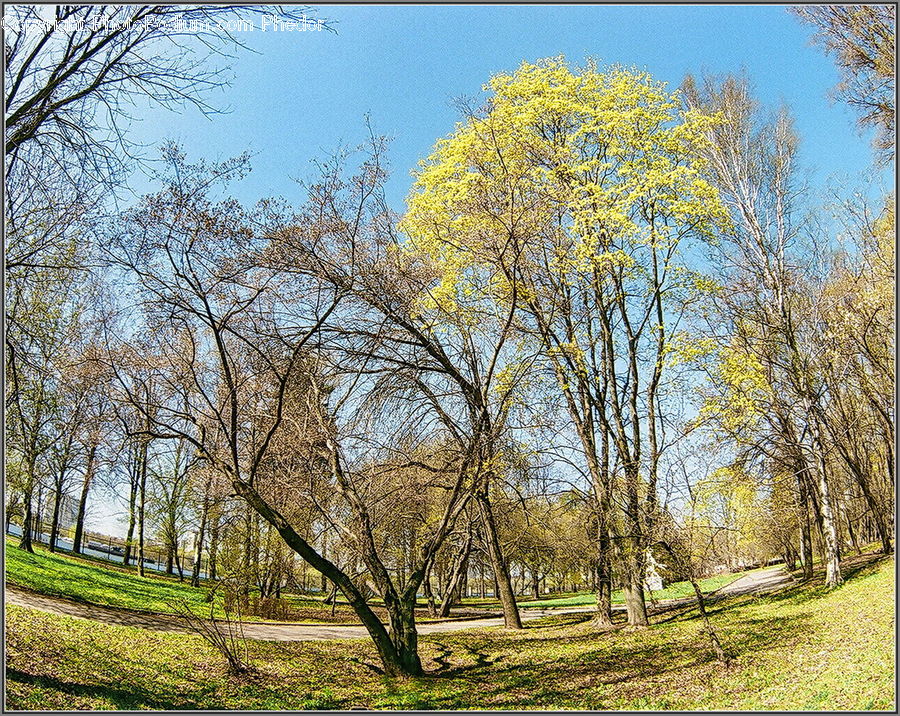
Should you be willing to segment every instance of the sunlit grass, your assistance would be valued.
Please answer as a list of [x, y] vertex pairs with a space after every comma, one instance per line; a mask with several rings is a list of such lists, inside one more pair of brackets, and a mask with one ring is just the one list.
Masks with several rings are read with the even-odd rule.
[[[58, 553], [52, 553], [36, 545], [34, 555], [18, 548], [12, 540], [6, 539], [6, 582], [44, 594], [72, 599], [76, 601], [142, 611], [173, 613], [173, 602], [183, 602], [199, 613], [209, 614], [208, 588], [190, 586], [189, 582], [156, 575], [141, 577], [134, 571], [98, 564], [92, 561]], [[216, 616], [222, 616], [220, 600], [216, 600]]]
[[[213, 584], [201, 583], [201, 587], [192, 587], [189, 582], [151, 572], [141, 578], [134, 569], [60, 552], [52, 553], [37, 544], [33, 554], [17, 548], [17, 540], [6, 539], [6, 578], [8, 583], [42, 594], [69, 599], [87, 604], [171, 615], [181, 610], [175, 604], [185, 604], [197, 614], [208, 616], [210, 611], [209, 597]], [[288, 620], [309, 623], [360, 623], [354, 611], [345, 603], [339, 603], [332, 614], [332, 607], [323, 603], [324, 596], [318, 598], [284, 593], [283, 597], [290, 606]], [[218, 619], [224, 617], [224, 598], [220, 588], [214, 592], [213, 613]], [[247, 619], [258, 621], [269, 621], [258, 616], [248, 614]], [[427, 614], [423, 613], [416, 616], [423, 623], [429, 621]], [[373, 600], [377, 612], [381, 612], [377, 600]]]
[[894, 560], [848, 570], [846, 585], [826, 591], [819, 578], [775, 595], [733, 597], [710, 608], [712, 623], [735, 660], [728, 669], [715, 661], [695, 610], [656, 618], [652, 627], [639, 632], [601, 631], [592, 626], [587, 615], [557, 615], [518, 632], [489, 629], [421, 637], [421, 651], [429, 677], [403, 680], [380, 677], [371, 667], [379, 662], [368, 640], [300, 643], [251, 642], [251, 656], [257, 672], [243, 679], [225, 675], [222, 658], [197, 637], [109, 626], [12, 607], [7, 610], [8, 707], [15, 709], [349, 709], [355, 707], [394, 709], [688, 709], [719, 710], [892, 709], [894, 702]]

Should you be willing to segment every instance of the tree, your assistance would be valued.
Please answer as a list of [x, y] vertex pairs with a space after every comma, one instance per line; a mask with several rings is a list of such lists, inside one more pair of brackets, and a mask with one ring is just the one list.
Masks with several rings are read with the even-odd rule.
[[86, 160], [98, 179], [106, 179], [108, 168], [119, 162], [116, 149], [131, 147], [118, 125], [128, 114], [128, 108], [146, 100], [169, 108], [191, 104], [207, 114], [216, 111], [206, 97], [227, 82], [227, 61], [232, 50], [243, 47], [237, 33], [264, 13], [278, 15], [279, 19], [307, 22], [308, 7], [186, 5], [103, 6], [97, 5], [36, 6], [8, 6], [4, 12], [6, 68], [5, 98], [6, 130], [5, 154], [14, 161], [22, 159], [25, 147], [50, 152], [60, 161], [65, 151]]
[[34, 294], [53, 291], [64, 295], [68, 286], [94, 264], [90, 225], [118, 190], [138, 151], [125, 130], [132, 108], [148, 102], [174, 109], [189, 104], [208, 114], [218, 110], [209, 100], [210, 93], [228, 83], [228, 66], [232, 51], [243, 47], [236, 30], [265, 13], [287, 20], [308, 22], [304, 7], [185, 5], [11, 5], [4, 8], [5, 211], [6, 343], [7, 406], [14, 401], [18, 382], [13, 374], [29, 358], [23, 332], [33, 328], [41, 313]]
[[[796, 179], [795, 161], [798, 143], [787, 109], [783, 109], [771, 120], [762, 120], [745, 78], [705, 79], [701, 86], [688, 76], [684, 84], [686, 102], [692, 107], [723, 114], [724, 123], [710, 128], [709, 169], [711, 180], [720, 190], [732, 216], [732, 230], [723, 235], [721, 258], [726, 280], [717, 298], [723, 308], [726, 331], [717, 331], [724, 344], [719, 354], [719, 385], [730, 394], [718, 405], [733, 429], [752, 435], [754, 424], [781, 448], [768, 455], [788, 459], [802, 495], [809, 498], [823, 536], [828, 585], [841, 584], [838, 520], [829, 463], [828, 413], [833, 394], [822, 366], [829, 358], [821, 329], [827, 312], [821, 271], [816, 271], [816, 251], [801, 244], [806, 226], [800, 214], [804, 194]], [[756, 449], [765, 450], [763, 443], [755, 442]]]
[[[402, 435], [421, 435], [423, 405], [435, 410], [425, 390], [411, 411], [404, 409], [390, 431], [365, 432], [365, 395], [384, 396], [383, 386], [368, 376], [396, 375], [396, 361], [362, 352], [353, 337], [370, 344], [374, 338], [328, 321], [339, 318], [360, 327], [347, 302], [345, 314], [335, 310], [354, 289], [321, 272], [323, 253], [302, 251], [302, 242], [311, 236], [322, 242], [317, 248], [334, 248], [354, 241], [362, 252], [372, 229], [367, 198], [379, 188], [384, 176], [373, 159], [353, 181], [320, 195], [313, 187], [309, 207], [286, 227], [277, 243], [270, 238], [277, 232], [265, 222], [270, 203], [251, 216], [232, 199], [214, 203], [209, 197], [218, 185], [240, 175], [246, 165], [241, 159], [218, 165], [188, 165], [176, 148], [168, 148], [166, 156], [172, 168], [161, 191], [121, 218], [115, 229], [110, 257], [134, 279], [161, 360], [148, 358], [140, 367], [166, 389], [149, 409], [120, 372], [119, 387], [150, 424], [144, 433], [157, 440], [184, 439], [204, 463], [219, 473], [252, 510], [277, 531], [292, 550], [339, 587], [371, 635], [388, 674], [421, 674], [414, 615], [416, 595], [432, 558], [468, 501], [471, 459], [424, 465], [443, 497], [441, 515], [417, 549], [418, 557], [402, 588], [393, 579], [376, 539], [376, 510], [386, 509], [378, 471], [373, 473], [369, 435], [386, 436], [380, 450], [390, 456]], [[270, 480], [281, 431], [291, 424], [306, 425], [292, 458], [296, 485], [311, 484], [308, 500], [325, 491], [340, 499], [340, 522], [327, 512], [322, 515], [354, 546], [384, 601], [390, 622], [388, 629], [367, 604], [367, 597], [349, 573], [327, 558], [293, 526], [282, 506], [287, 498], [282, 482]], [[379, 299], [396, 295], [385, 275]], [[351, 342], [329, 356], [335, 335]], [[336, 207], [355, 207], [356, 216], [327, 213]], [[363, 361], [359, 365], [330, 362], [339, 355]], [[389, 470], [398, 457], [379, 461]], [[372, 397], [374, 407], [389, 404]], [[392, 406], [409, 404], [401, 396]], [[262, 237], [252, 229], [258, 219]], [[456, 370], [445, 356], [444, 366]], [[380, 274], [363, 272], [371, 280]]]
[[[71, 367], [72, 346], [77, 345], [81, 329], [79, 297], [81, 287], [74, 280], [51, 286], [46, 288], [29, 284], [11, 297], [6, 310], [23, 311], [20, 319], [7, 332], [7, 345], [15, 345], [17, 350], [7, 353], [7, 467], [17, 478], [12, 485], [22, 492], [23, 501], [22, 548], [30, 551], [33, 525], [33, 497], [38, 486], [53, 473], [54, 482], [62, 479], [60, 457], [69, 452], [64, 444], [76, 426], [68, 425], [65, 417], [68, 407], [63, 403], [65, 376]], [[68, 463], [71, 455], [67, 455], [64, 462]]]
[[186, 527], [188, 503], [187, 487], [197, 460], [190, 455], [189, 447], [185, 439], [176, 439], [169, 442], [174, 443], [165, 454], [157, 456], [157, 463], [150, 472], [153, 502], [156, 508], [155, 520], [159, 525], [160, 538], [165, 546], [165, 569], [167, 574], [173, 574], [173, 569], [177, 568], [180, 580], [184, 579], [184, 570], [179, 557], [179, 538]]
[[592, 66], [573, 72], [560, 57], [522, 66], [513, 75], [496, 75], [488, 85], [493, 94], [482, 112], [472, 111], [451, 136], [441, 141], [419, 172], [403, 226], [416, 245], [442, 262], [443, 274], [438, 292], [471, 291], [466, 272], [496, 266], [490, 287], [503, 307], [509, 307], [519, 329], [539, 346], [544, 365], [555, 379], [580, 442], [598, 503], [598, 573], [600, 577], [600, 620], [609, 622], [609, 541], [613, 450], [624, 475], [625, 534], [619, 540], [626, 557], [626, 600], [631, 624], [647, 624], [642, 588], [645, 536], [652, 528], [660, 453], [658, 404], [667, 343], [698, 279], [679, 263], [678, 249], [710, 235], [725, 215], [711, 186], [697, 174], [704, 161], [699, 151], [711, 119], [697, 112], [678, 114], [676, 98], [647, 74], [615, 67], [604, 73]]
[[892, 4], [867, 4], [863, 5], [806, 5], [789, 8], [790, 12], [817, 29], [815, 40], [826, 52], [834, 57], [843, 78], [834, 91], [836, 95], [860, 112], [859, 126], [873, 126], [876, 130], [876, 136], [873, 143], [881, 163], [888, 163], [893, 159], [895, 150], [895, 27], [896, 6]]

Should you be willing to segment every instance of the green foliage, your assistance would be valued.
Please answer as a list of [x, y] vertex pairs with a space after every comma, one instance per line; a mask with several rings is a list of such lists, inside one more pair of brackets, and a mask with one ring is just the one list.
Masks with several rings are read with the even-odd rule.
[[[616, 66], [601, 72], [594, 64], [576, 70], [560, 57], [522, 64], [515, 73], [495, 75], [484, 88], [492, 93], [485, 112], [472, 114], [448, 137], [439, 141], [430, 157], [420, 165], [402, 227], [410, 237], [412, 248], [429, 256], [442, 277], [423, 302], [422, 310], [462, 303], [481, 285], [501, 296], [509, 296], [511, 277], [491, 270], [504, 252], [526, 250], [517, 243], [528, 240], [536, 252], [533, 260], [544, 263], [543, 245], [551, 246], [549, 268], [568, 285], [598, 273], [640, 274], [647, 269], [635, 256], [636, 249], [650, 245], [665, 250], [689, 234], [711, 237], [728, 221], [715, 189], [701, 177], [706, 131], [717, 118], [679, 110], [680, 98], [645, 72]], [[685, 271], [682, 283], [706, 290], [709, 281]], [[525, 298], [539, 298], [527, 277], [517, 288]], [[490, 280], [478, 279], [487, 270]]]

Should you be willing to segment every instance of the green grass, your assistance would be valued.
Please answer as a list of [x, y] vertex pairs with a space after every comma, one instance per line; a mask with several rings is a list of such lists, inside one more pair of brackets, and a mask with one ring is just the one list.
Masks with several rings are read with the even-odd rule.
[[[43, 594], [71, 599], [79, 602], [103, 606], [166, 614], [177, 612], [172, 602], [185, 603], [196, 613], [208, 617], [210, 605], [206, 600], [211, 587], [193, 587], [187, 582], [150, 572], [144, 577], [139, 576], [136, 570], [65, 553], [52, 553], [37, 544], [33, 555], [14, 546], [18, 543], [7, 538], [6, 547], [6, 582]], [[286, 594], [299, 621], [314, 623], [358, 623], [358, 618], [348, 606], [338, 605], [333, 618], [330, 609], [319, 600]], [[224, 617], [223, 596], [217, 593], [214, 602], [214, 615], [220, 618]], [[258, 617], [249, 617], [255, 621], [269, 621]]]
[[488, 629], [420, 637], [422, 658], [430, 676], [414, 679], [388, 679], [373, 672], [376, 656], [368, 640], [323, 642], [250, 642], [255, 674], [240, 678], [225, 675], [222, 658], [198, 637], [111, 626], [14, 607], [7, 608], [7, 707], [13, 709], [348, 709], [355, 707], [390, 709], [444, 709], [725, 710], [892, 709], [894, 702], [894, 560], [847, 569], [848, 582], [836, 590], [825, 590], [820, 578], [767, 597], [741, 596], [719, 602], [710, 608], [711, 621], [734, 660], [727, 669], [713, 659], [707, 637], [693, 608], [657, 618], [649, 629], [599, 631], [583, 614], [554, 615], [519, 632]]
[[[16, 547], [17, 541], [6, 539], [6, 582], [43, 594], [67, 598], [83, 603], [148, 612], [167, 614], [177, 613], [173, 602], [185, 603], [196, 613], [208, 617], [210, 604], [206, 601], [211, 587], [191, 587], [189, 583], [148, 571], [147, 576], [141, 578], [134, 568], [127, 568], [102, 561], [61, 552], [53, 553], [35, 544], [33, 555]], [[308, 623], [335, 624], [360, 624], [359, 619], [346, 602], [338, 604], [333, 617], [330, 605], [323, 604], [322, 599], [285, 593], [284, 598], [290, 603], [293, 620]], [[224, 618], [223, 597], [219, 592], [214, 599], [214, 615]], [[424, 610], [416, 616], [423, 623], [431, 621]], [[257, 616], [249, 616], [254, 621], [271, 621]], [[383, 611], [374, 600], [378, 614]]]
[[[44, 594], [63, 597], [82, 602], [142, 611], [173, 613], [172, 602], [185, 602], [198, 613], [209, 614], [209, 604], [205, 601], [210, 589], [200, 587], [191, 587], [188, 583], [161, 576], [140, 577], [136, 571], [97, 564], [92, 560], [47, 551], [36, 545], [34, 555], [26, 552], [7, 539], [5, 552], [7, 582]], [[221, 603], [216, 601], [216, 616], [222, 616]]]
[[[6, 574], [8, 582], [41, 593], [98, 605], [169, 614], [174, 612], [172, 601], [185, 601], [195, 612], [209, 614], [208, 587], [193, 587], [174, 578], [150, 573], [144, 577], [139, 576], [134, 568], [126, 568], [68, 554], [50, 552], [39, 546], [30, 554], [16, 547], [14, 541], [6, 540]], [[358, 619], [346, 603], [340, 600], [333, 618], [330, 608], [317, 599], [285, 594], [303, 621], [314, 623], [358, 623]], [[519, 602], [520, 608], [545, 608], [595, 605], [595, 593], [585, 592]], [[692, 595], [689, 582], [678, 582], [652, 594], [656, 600], [679, 598]], [[710, 592], [738, 578], [741, 573], [711, 577], [700, 582], [702, 590]], [[464, 599], [464, 606], [498, 610], [500, 605], [495, 599]], [[223, 616], [221, 597], [217, 596], [214, 607], [216, 616]], [[616, 590], [612, 596], [614, 603], [623, 603], [622, 591]], [[423, 612], [421, 622], [429, 621]], [[373, 599], [373, 604], [379, 604], [381, 600]]]

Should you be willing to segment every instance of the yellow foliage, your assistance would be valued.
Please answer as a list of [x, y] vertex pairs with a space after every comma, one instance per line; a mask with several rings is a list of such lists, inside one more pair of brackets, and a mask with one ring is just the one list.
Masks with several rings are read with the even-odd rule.
[[681, 112], [679, 96], [645, 72], [616, 66], [602, 72], [592, 64], [576, 72], [561, 56], [521, 65], [514, 73], [494, 75], [484, 87], [491, 95], [484, 112], [457, 124], [451, 135], [437, 142], [430, 157], [420, 163], [401, 228], [409, 238], [410, 248], [430, 256], [442, 276], [421, 308], [442, 307], [471, 298], [467, 275], [517, 251], [519, 261], [527, 261], [529, 248], [552, 247], [551, 267], [565, 283], [577, 282], [580, 275], [632, 271], [634, 246], [675, 242], [687, 231], [710, 237], [727, 224], [727, 214], [714, 188], [701, 177], [704, 164], [700, 150], [705, 146], [708, 126], [721, 120], [693, 111]]

